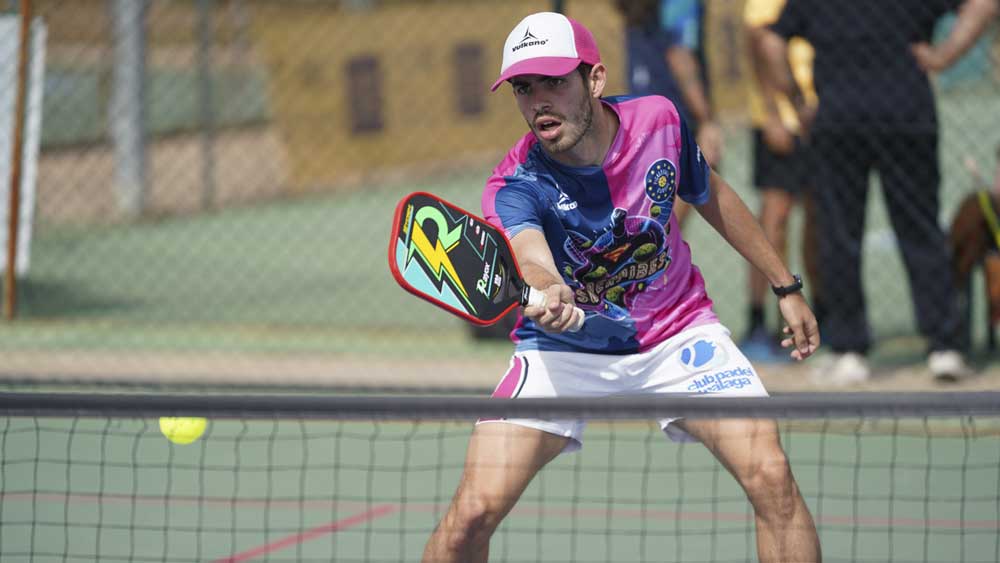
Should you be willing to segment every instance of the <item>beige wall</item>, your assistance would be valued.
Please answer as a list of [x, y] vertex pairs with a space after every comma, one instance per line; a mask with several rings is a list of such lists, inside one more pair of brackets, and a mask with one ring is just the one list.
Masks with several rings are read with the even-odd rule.
[[708, 0], [707, 5], [706, 33], [707, 41], [707, 51], [712, 87], [713, 104], [724, 121], [739, 121], [745, 119], [747, 111], [747, 82], [750, 72], [742, 28], [743, 10], [745, 0]]
[[[372, 10], [346, 9], [336, 1], [218, 0], [213, 15], [213, 65], [236, 64], [266, 69], [270, 122], [262, 133], [268, 143], [234, 152], [225, 164], [235, 172], [231, 200], [264, 194], [362, 186], [383, 178], [408, 179], [415, 174], [452, 172], [461, 167], [472, 167], [484, 174], [526, 129], [506, 87], [491, 95], [487, 89], [499, 68], [501, 44], [511, 27], [525, 14], [551, 8], [552, 0], [416, 0], [375, 2]], [[59, 64], [111, 64], [111, 34], [107, 0], [36, 0], [35, 10], [50, 25], [50, 61]], [[716, 104], [725, 117], [739, 116], [744, 104], [742, 82], [745, 72], [739, 26], [743, 0], [709, 0], [708, 36]], [[153, 1], [148, 21], [151, 64], [159, 68], [176, 65], [193, 67], [197, 54], [197, 4], [191, 0]], [[612, 0], [566, 0], [567, 12], [593, 30], [609, 69], [608, 94], [626, 93], [623, 26]], [[356, 135], [351, 131], [346, 69], [349, 60], [362, 54], [378, 57], [383, 79], [384, 129]], [[455, 45], [470, 42], [480, 44], [485, 58], [481, 79], [485, 105], [482, 115], [462, 116], [457, 108], [453, 55]], [[49, 161], [67, 159], [66, 151], [46, 157], [44, 171], [50, 170]], [[178, 162], [176, 169], [197, 169], [197, 162]], [[81, 147], [85, 156], [107, 147]], [[150, 148], [157, 152], [165, 143], [155, 139]], [[157, 104], [170, 104], [170, 99], [156, 99]], [[176, 178], [169, 178], [176, 193]]]
[[[81, 43], [96, 46], [109, 46], [113, 40], [109, 8], [111, 0], [33, 0], [33, 13], [44, 18], [49, 28], [50, 41], [57, 43]], [[150, 3], [146, 29], [150, 42], [155, 45], [179, 44], [191, 44], [197, 42], [198, 24], [198, 8], [195, 0], [156, 0]], [[214, 0], [213, 21], [212, 31], [216, 41], [226, 43], [239, 34], [242, 23], [238, 13], [247, 6], [246, 0]]]
[[[276, 6], [272, 3], [258, 3], [254, 12], [254, 36], [267, 64], [273, 117], [290, 152], [293, 186], [303, 189], [350, 183], [380, 170], [423, 166], [452, 159], [475, 159], [484, 154], [499, 155], [527, 130], [506, 88], [490, 95], [488, 88], [499, 69], [502, 44], [511, 27], [526, 13], [548, 9], [550, 1], [506, 0], [502, 2], [425, 2], [389, 3], [371, 11], [335, 10], [309, 3]], [[379, 132], [352, 134], [345, 71], [350, 58], [364, 55], [377, 56], [383, 77], [384, 128]], [[476, 116], [464, 116], [457, 110], [453, 47], [469, 41], [481, 44], [486, 62], [481, 84], [485, 97], [485, 112]], [[620, 29], [616, 15], [609, 2], [587, 2], [588, 10], [570, 14], [593, 28], [606, 60], [616, 68], [622, 68]], [[613, 76], [612, 92], [623, 91], [620, 72]]]

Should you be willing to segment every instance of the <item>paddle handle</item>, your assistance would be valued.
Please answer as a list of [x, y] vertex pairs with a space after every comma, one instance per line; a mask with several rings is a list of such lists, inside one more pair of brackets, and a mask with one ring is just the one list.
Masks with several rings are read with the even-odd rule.
[[[533, 288], [529, 287], [527, 294], [527, 299], [525, 304], [529, 306], [536, 306], [540, 307], [544, 306], [546, 302], [546, 298], [544, 293]], [[583, 310], [578, 307], [574, 306], [574, 321], [567, 331], [572, 332], [576, 332], [581, 329], [585, 321], [585, 314]]]

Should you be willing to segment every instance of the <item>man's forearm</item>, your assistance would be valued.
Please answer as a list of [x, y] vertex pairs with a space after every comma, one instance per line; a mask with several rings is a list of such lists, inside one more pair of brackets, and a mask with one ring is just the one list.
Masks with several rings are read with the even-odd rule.
[[940, 45], [939, 49], [946, 67], [953, 64], [972, 47], [1000, 10], [997, 0], [967, 0], [960, 8], [954, 26], [945, 41]]
[[[749, 48], [751, 71], [759, 90], [763, 109], [768, 117], [775, 118], [779, 113], [775, 97], [777, 91], [774, 86], [774, 82], [769, 75], [769, 63], [764, 53], [763, 40], [770, 31], [762, 27], [748, 27], [746, 31], [746, 38]], [[787, 72], [791, 75], [790, 67]]]
[[561, 284], [565, 283], [559, 274], [542, 232], [535, 229], [526, 229], [511, 239], [511, 244], [518, 261], [518, 266], [522, 276], [529, 285], [538, 289], [544, 289], [554, 284]]
[[712, 120], [712, 109], [701, 75], [701, 67], [693, 53], [685, 47], [673, 47], [668, 50], [666, 55], [668, 63], [680, 89], [686, 105], [691, 113], [691, 117], [699, 123], [704, 123]]
[[519, 266], [522, 276], [529, 285], [537, 289], [545, 289], [555, 284], [565, 284], [564, 280], [556, 275], [544, 266], [531, 262], [521, 262]]
[[794, 78], [787, 54], [787, 41], [772, 31], [759, 27], [754, 45], [758, 51], [757, 55], [763, 68], [761, 74], [762, 82], [765, 88], [771, 88], [787, 96], [797, 108], [805, 104], [805, 98]]

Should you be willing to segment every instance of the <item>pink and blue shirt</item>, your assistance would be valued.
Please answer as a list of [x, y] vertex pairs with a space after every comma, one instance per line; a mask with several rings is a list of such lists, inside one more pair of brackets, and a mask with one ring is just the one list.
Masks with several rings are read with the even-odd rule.
[[583, 328], [577, 333], [548, 334], [537, 327], [533, 321], [522, 317], [511, 334], [518, 350], [570, 351], [607, 354], [626, 354], [645, 351], [692, 326], [718, 322], [699, 270], [692, 264], [690, 249], [682, 237], [672, 208], [677, 197], [697, 206], [709, 200], [709, 168], [682, 118], [669, 100], [660, 96], [604, 98], [604, 103], [618, 114], [621, 125], [601, 167], [570, 167], [555, 161], [545, 153], [531, 132], [523, 137], [495, 169], [484, 190], [482, 205], [485, 217], [512, 238], [525, 229], [542, 230], [564, 281], [574, 290], [576, 303], [588, 316]]

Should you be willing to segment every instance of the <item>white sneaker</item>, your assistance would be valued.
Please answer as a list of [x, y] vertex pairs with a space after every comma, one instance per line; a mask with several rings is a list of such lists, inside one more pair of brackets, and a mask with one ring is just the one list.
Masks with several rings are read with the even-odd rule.
[[960, 380], [974, 375], [974, 371], [966, 362], [962, 354], [955, 350], [940, 350], [931, 352], [928, 357], [928, 367], [932, 375], [937, 381], [947, 383], [956, 382]]
[[828, 361], [818, 366], [813, 373], [813, 379], [815, 383], [841, 386], [845, 386], [864, 382], [871, 378], [871, 369], [864, 355], [854, 352], [835, 353], [830, 356]]

